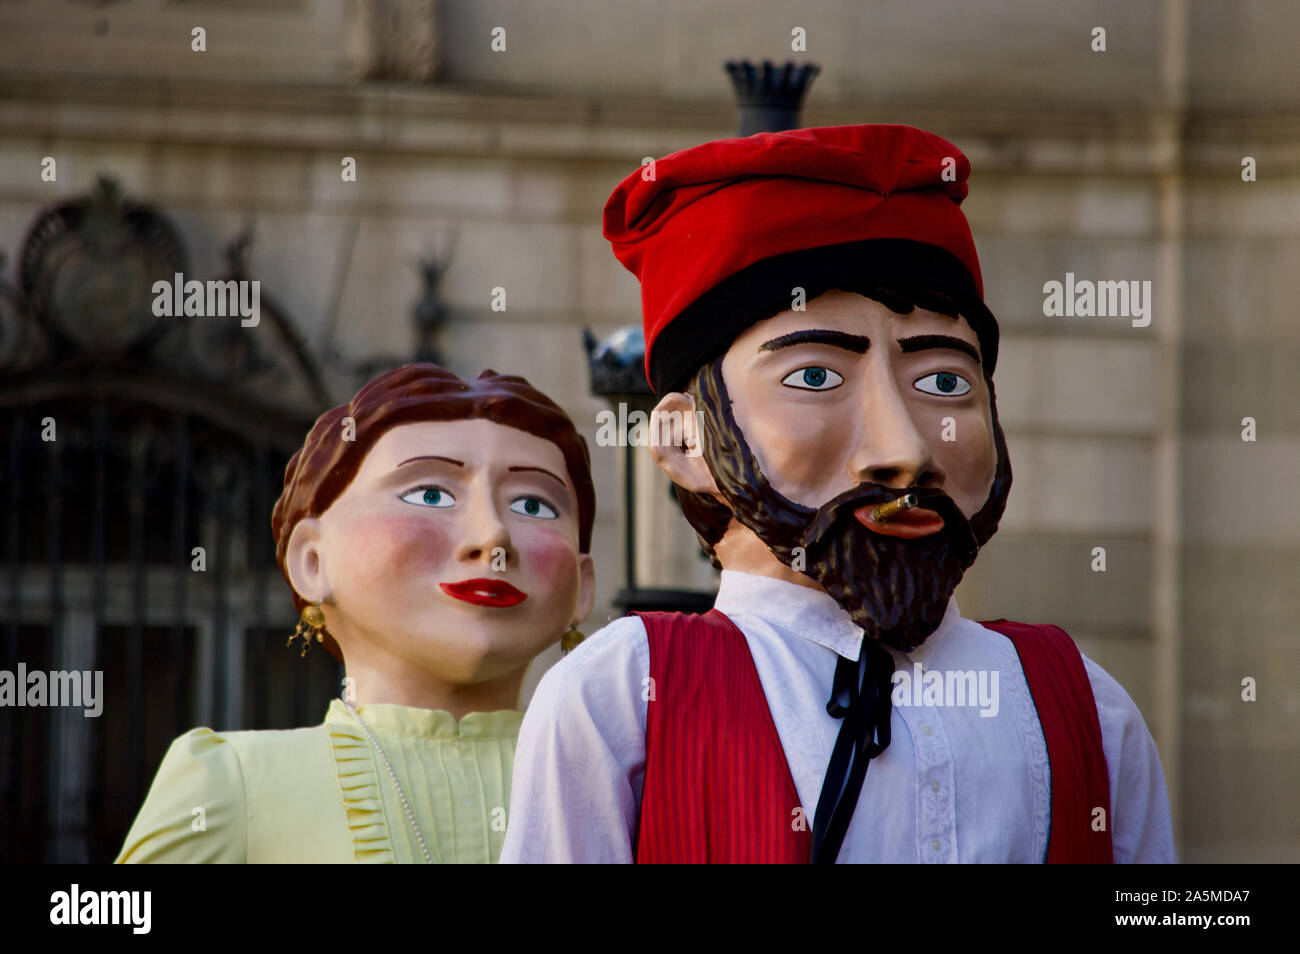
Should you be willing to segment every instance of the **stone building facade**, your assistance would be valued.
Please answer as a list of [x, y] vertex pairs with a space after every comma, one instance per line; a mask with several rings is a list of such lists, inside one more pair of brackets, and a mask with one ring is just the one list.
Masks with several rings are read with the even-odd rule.
[[[1016, 476], [1003, 527], [957, 592], [964, 615], [1057, 622], [1125, 686], [1145, 715], [1164, 761], [1183, 860], [1300, 860], [1298, 655], [1300, 508], [1290, 498], [1300, 472], [1300, 407], [1291, 388], [1299, 364], [1300, 202], [1300, 10], [1280, 0], [1041, 3], [1025, 0], [883, 5], [827, 0], [792, 6], [773, 0], [524, 3], [511, 0], [119, 0], [101, 3], [0, 1], [0, 249], [8, 255], [0, 281], [17, 284], [17, 257], [33, 221], [49, 206], [91, 193], [102, 175], [167, 217], [183, 237], [196, 275], [217, 276], [227, 242], [252, 225], [247, 266], [297, 329], [333, 401], [346, 397], [366, 363], [414, 356], [422, 257], [449, 261], [437, 288], [447, 312], [437, 345], [453, 371], [519, 371], [562, 403], [593, 440], [603, 402], [589, 393], [582, 329], [603, 336], [639, 320], [639, 291], [600, 235], [601, 208], [616, 182], [648, 157], [735, 132], [735, 106], [721, 63], [742, 57], [819, 63], [803, 125], [901, 121], [937, 132], [965, 150], [975, 170], [966, 209], [982, 260], [988, 302], [1003, 329], [997, 393]], [[617, 449], [593, 447], [599, 503], [595, 549], [601, 591], [588, 630], [608, 618], [622, 563], [622, 479]], [[1073, 281], [1150, 281], [1150, 321], [1045, 315], [1045, 283]], [[653, 583], [707, 585], [708, 569], [674, 542], [672, 553], [645, 553]], [[304, 416], [319, 409], [300, 384], [272, 377], [248, 384], [257, 399]], [[291, 621], [287, 594], [273, 592], [272, 623]], [[44, 157], [57, 160], [57, 179], [42, 180]], [[1242, 701], [1245, 679], [1255, 680], [1257, 701]], [[238, 667], [213, 692], [235, 691]], [[355, 160], [355, 182], [340, 175], [345, 158]], [[246, 638], [233, 623], [217, 642]], [[555, 654], [535, 665], [529, 690]]]

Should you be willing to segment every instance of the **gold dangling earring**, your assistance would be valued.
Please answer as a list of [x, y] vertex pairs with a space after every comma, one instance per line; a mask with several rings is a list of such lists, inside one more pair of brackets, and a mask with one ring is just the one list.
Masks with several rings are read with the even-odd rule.
[[561, 636], [560, 644], [563, 652], [568, 653], [578, 646], [587, 636], [575, 628], [571, 628]]
[[318, 642], [323, 643], [323, 628], [325, 624], [325, 618], [320, 603], [305, 606], [301, 612], [299, 621], [294, 632], [287, 641], [286, 646], [292, 645], [295, 638], [303, 639], [303, 645], [300, 656], [304, 658], [311, 647], [311, 641], [313, 634]]

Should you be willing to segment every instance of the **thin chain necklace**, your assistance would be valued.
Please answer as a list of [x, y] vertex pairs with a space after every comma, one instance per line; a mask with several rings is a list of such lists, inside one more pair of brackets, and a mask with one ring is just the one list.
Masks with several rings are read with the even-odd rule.
[[416, 836], [422, 854], [426, 864], [433, 864], [421, 831], [410, 807], [401, 785], [383, 749], [366, 726], [355, 707], [344, 698], [343, 704], [356, 720], [363, 733], [379, 755], [392, 781], [407, 818]]

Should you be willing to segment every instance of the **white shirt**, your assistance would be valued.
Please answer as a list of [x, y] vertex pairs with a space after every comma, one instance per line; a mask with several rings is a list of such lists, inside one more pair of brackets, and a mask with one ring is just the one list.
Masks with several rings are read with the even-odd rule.
[[[1047, 851], [1051, 776], [1043, 735], [1015, 648], [1006, 637], [961, 616], [953, 597], [939, 628], [911, 655], [889, 649], [900, 671], [982, 671], [997, 681], [996, 706], [986, 705], [893, 705], [890, 746], [871, 762], [838, 862], [1042, 862]], [[541, 680], [523, 720], [515, 756], [509, 824], [500, 860], [504, 863], [557, 862], [631, 862], [644, 778], [649, 649], [644, 626], [638, 617], [624, 617], [601, 629], [558, 663]], [[723, 570], [715, 606], [735, 623], [747, 640], [809, 827], [841, 722], [826, 713], [837, 655], [857, 660], [864, 633], [825, 592], [769, 578]], [[1177, 862], [1165, 783], [1157, 751], [1140, 713], [1124, 689], [1097, 664], [1083, 658], [1096, 701], [1109, 777], [1113, 854], [1115, 862]]]

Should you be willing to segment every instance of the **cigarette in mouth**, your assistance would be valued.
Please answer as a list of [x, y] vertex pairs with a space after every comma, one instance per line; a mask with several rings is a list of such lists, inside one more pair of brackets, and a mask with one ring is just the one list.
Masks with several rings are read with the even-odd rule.
[[918, 505], [916, 498], [913, 494], [908, 493], [886, 503], [876, 505], [871, 512], [871, 517], [874, 522], [881, 523], [886, 522], [898, 514]]

